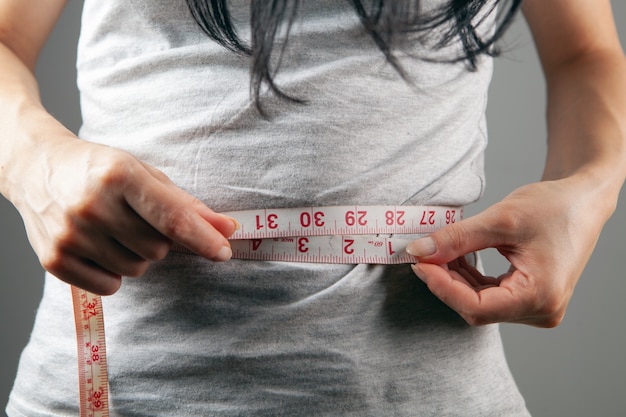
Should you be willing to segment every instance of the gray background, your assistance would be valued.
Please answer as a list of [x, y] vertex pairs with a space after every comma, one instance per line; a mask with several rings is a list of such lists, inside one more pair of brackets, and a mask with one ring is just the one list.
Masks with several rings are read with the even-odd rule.
[[[563, 324], [555, 329], [547, 330], [515, 325], [503, 325], [503, 337], [511, 368], [534, 416], [617, 416], [626, 414], [626, 302], [626, 280], [621, 261], [626, 254], [626, 191], [622, 189], [620, 205], [603, 232], [595, 252], [579, 283]], [[481, 202], [468, 208], [470, 215], [499, 200], [516, 187], [540, 179], [545, 153], [544, 84], [529, 34], [523, 20], [519, 19], [503, 45], [505, 50], [497, 62], [488, 111], [490, 134], [490, 143], [487, 153], [487, 191]], [[11, 386], [20, 351], [27, 341], [42, 288], [42, 271], [32, 250], [28, 245], [19, 215], [7, 201], [0, 197], [0, 405], [4, 404]], [[72, 0], [44, 50], [37, 69], [44, 103], [50, 111], [75, 132], [80, 124], [75, 78], [75, 47], [82, 1]], [[626, 46], [626, 3], [622, 0], [612, 0], [622, 42]], [[494, 252], [485, 253], [487, 271], [493, 275], [507, 267]]]

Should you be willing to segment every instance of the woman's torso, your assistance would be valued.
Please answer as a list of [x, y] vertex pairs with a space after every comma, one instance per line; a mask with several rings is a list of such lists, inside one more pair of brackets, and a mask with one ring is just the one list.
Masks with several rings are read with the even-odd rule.
[[[400, 60], [414, 82], [411, 87], [388, 65], [346, 1], [303, 2], [275, 81], [286, 93], [307, 101], [299, 105], [264, 94], [261, 100], [271, 119], [260, 117], [249, 95], [249, 59], [226, 51], [204, 35], [192, 19], [183, 0], [121, 1], [85, 1], [78, 65], [84, 125], [79, 135], [84, 139], [125, 149], [166, 173], [175, 183], [217, 211], [317, 205], [428, 204], [466, 205], [479, 198], [483, 185], [483, 151], [487, 141], [484, 113], [492, 62], [484, 58], [476, 72], [468, 72], [463, 64], [440, 64], [404, 57]], [[121, 291], [104, 300], [113, 415], [153, 416], [192, 415], [320, 415], [365, 416], [398, 415], [527, 415], [504, 359], [497, 327], [471, 328], [433, 296], [406, 266], [324, 265], [239, 261], [217, 264], [189, 255], [174, 253], [139, 279], [125, 279]], [[75, 350], [69, 288], [49, 275], [31, 342], [25, 350], [9, 410], [40, 416], [33, 406], [75, 412]], [[36, 353], [42, 345], [56, 352], [54, 364], [40, 359]], [[233, 0], [235, 18], [247, 20], [247, 3]], [[51, 387], [32, 404], [25, 399], [40, 383]], [[248, 39], [247, 29], [241, 24], [242, 38]], [[415, 53], [431, 53], [417, 45]]]

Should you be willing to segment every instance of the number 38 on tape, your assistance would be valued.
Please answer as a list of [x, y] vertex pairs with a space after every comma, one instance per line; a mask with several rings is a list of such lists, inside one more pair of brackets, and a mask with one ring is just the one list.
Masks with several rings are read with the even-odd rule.
[[108, 378], [106, 356], [106, 347], [104, 329], [104, 320], [102, 308], [101, 297], [78, 288], [71, 286], [77, 340], [80, 417], [109, 417], [108, 398]]
[[[230, 239], [234, 258], [274, 261], [341, 263], [355, 264], [360, 263], [386, 264], [411, 263], [415, 261], [405, 250], [408, 239], [379, 236], [397, 234], [420, 235], [430, 233], [443, 226], [453, 223], [462, 218], [462, 208], [451, 207], [383, 206], [335, 206], [331, 207], [317, 207], [240, 211], [223, 213], [234, 218], [240, 223], [240, 227]], [[79, 374], [80, 417], [109, 417], [107, 369], [103, 311], [100, 297], [72, 286], [72, 293], [77, 339]], [[181, 252], [189, 252], [185, 247], [175, 244], [172, 249]]]

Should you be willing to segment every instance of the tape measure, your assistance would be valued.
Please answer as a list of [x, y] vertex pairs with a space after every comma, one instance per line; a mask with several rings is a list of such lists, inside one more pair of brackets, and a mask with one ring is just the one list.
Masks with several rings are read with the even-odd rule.
[[[415, 259], [405, 252], [407, 243], [421, 235], [429, 234], [442, 227], [462, 220], [463, 209], [459, 207], [433, 206], [323, 206], [318, 207], [268, 209], [227, 212], [221, 213], [237, 220], [240, 226], [230, 239], [234, 259], [299, 262], [357, 264], [361, 263], [384, 264], [414, 263]], [[108, 383], [103, 315], [101, 297], [73, 287], [72, 294], [77, 335], [79, 373], [80, 417], [108, 417]], [[171, 250], [186, 253], [193, 253], [188, 249], [175, 243]], [[397, 234], [408, 235], [412, 238], [402, 238], [391, 236]]]
[[[417, 237], [431, 233], [443, 226], [454, 223], [462, 218], [464, 209], [457, 207], [425, 206], [324, 206], [316, 207], [251, 210], [222, 213], [236, 219], [240, 225], [239, 229], [229, 238], [234, 259], [319, 263], [372, 264], [392, 264], [411, 263], [416, 260], [405, 252], [406, 244]], [[193, 253], [180, 245], [175, 244], [172, 249], [179, 252]], [[391, 236], [396, 234], [411, 235], [410, 239]]]
[[104, 329], [104, 320], [101, 297], [81, 289], [71, 286], [77, 340], [80, 417], [109, 417], [108, 396], [108, 378], [106, 356], [106, 347]]

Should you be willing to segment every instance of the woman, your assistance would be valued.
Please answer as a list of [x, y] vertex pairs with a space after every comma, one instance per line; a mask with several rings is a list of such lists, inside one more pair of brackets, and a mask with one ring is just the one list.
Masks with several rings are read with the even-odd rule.
[[[543, 182], [523, 187], [484, 213], [441, 230], [407, 248], [420, 260], [414, 270], [448, 309], [403, 267], [280, 264], [239, 261], [211, 263], [189, 255], [168, 252], [172, 241], [221, 262], [230, 258], [227, 236], [235, 230], [234, 222], [212, 211], [344, 204], [467, 205], [481, 193], [485, 95], [490, 75], [490, 60], [482, 55], [453, 65], [440, 62], [471, 55], [454, 41], [435, 49], [441, 37], [417, 31], [418, 41], [402, 45], [402, 37], [386, 36], [384, 18], [372, 27], [348, 2], [319, 2], [299, 5], [281, 60], [254, 72], [252, 101], [248, 93], [250, 59], [231, 52], [203, 36], [183, 2], [86, 2], [79, 52], [79, 84], [85, 122], [78, 141], [40, 108], [31, 74], [38, 51], [64, 2], [43, 9], [7, 0], [2, 3], [2, 115], [1, 191], [21, 210], [34, 248], [47, 270], [67, 282], [112, 296], [106, 299], [112, 409], [120, 415], [526, 415], [526, 411], [505, 366], [496, 326], [472, 326], [505, 320], [552, 327], [560, 321], [576, 281], [612, 208], [624, 178], [624, 59], [614, 33], [608, 1], [526, 1], [524, 11], [537, 40], [549, 85], [549, 154]], [[74, 343], [67, 286], [49, 275], [31, 345], [25, 350], [9, 408], [9, 415], [52, 415], [75, 408]], [[496, 247], [512, 262], [513, 269], [496, 280], [480, 276], [472, 267], [454, 259], [486, 247]], [[247, 4], [232, 2], [233, 22], [249, 20]], [[35, 352], [42, 343], [55, 351], [55, 363], [39, 361]], [[484, 40], [490, 39], [492, 14], [475, 28]], [[444, 2], [425, 2], [418, 16], [427, 16]], [[256, 45], [271, 44], [269, 23]], [[479, 9], [475, 24], [489, 11], [489, 3]], [[386, 60], [379, 50], [396, 43]], [[275, 51], [282, 51], [283, 32], [278, 34]], [[273, 21], [257, 6], [259, 21]], [[240, 39], [253, 37], [241, 24]], [[280, 94], [307, 102], [294, 104]], [[33, 387], [53, 386], [43, 393]]]

